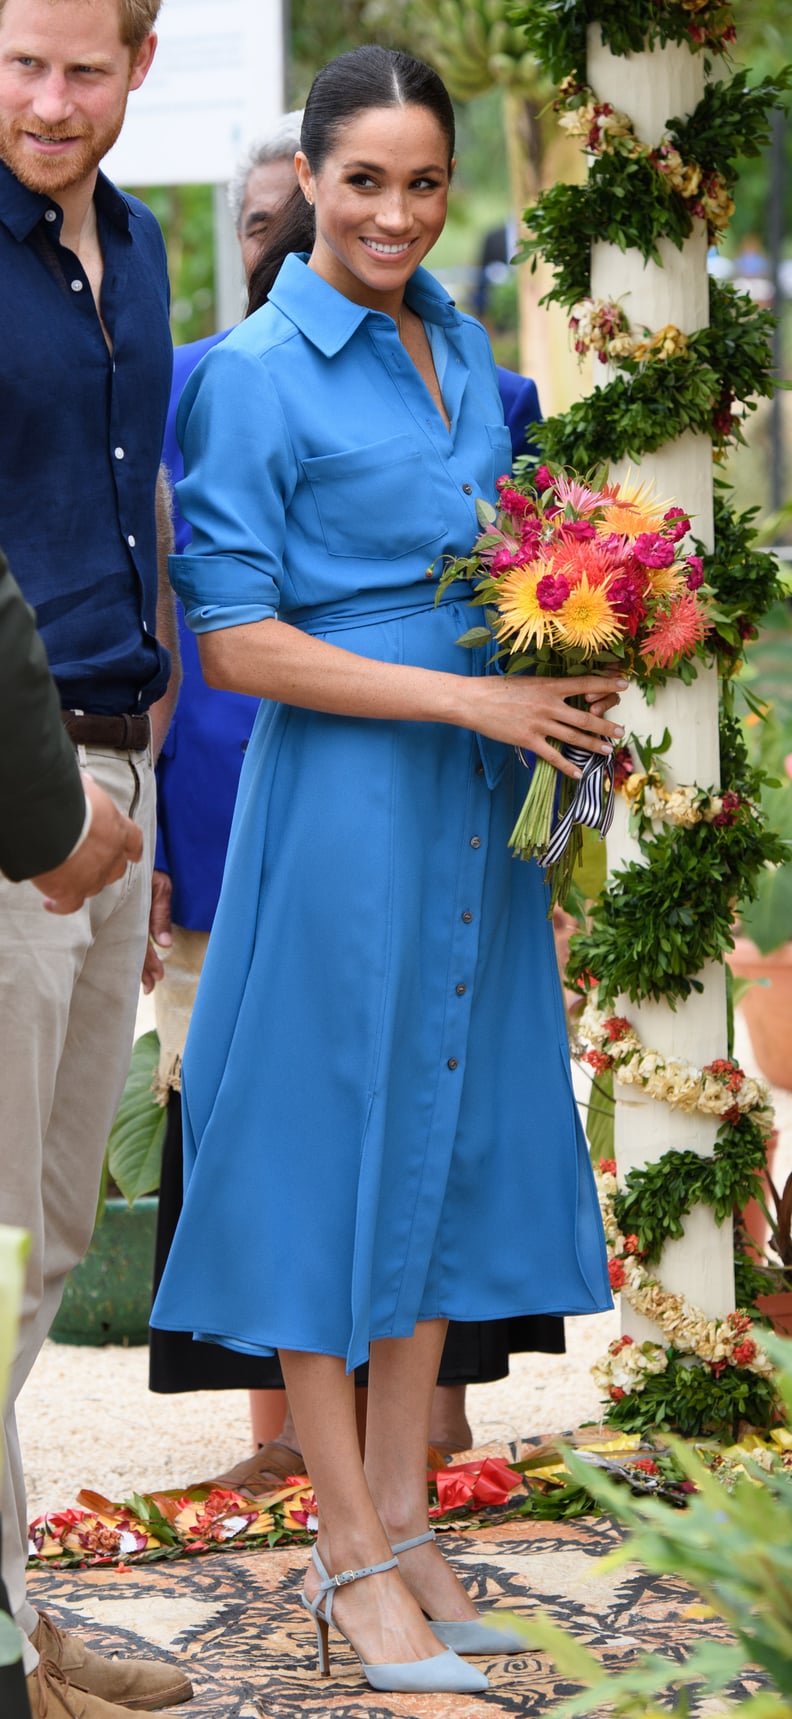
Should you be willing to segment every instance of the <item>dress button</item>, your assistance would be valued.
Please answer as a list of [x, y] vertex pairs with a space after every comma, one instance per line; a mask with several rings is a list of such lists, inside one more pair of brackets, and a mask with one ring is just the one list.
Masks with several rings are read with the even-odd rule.
[[456, 992], [457, 996], [463, 996], [466, 992], [467, 986], [461, 983], [456, 986]]
[[483, 763], [479, 762], [475, 768], [475, 772], [477, 776], [484, 776], [484, 767]]
[[56, 221], [57, 217], [57, 212], [53, 209], [48, 209], [45, 213], [44, 219], [50, 223]]
[[458, 1059], [452, 1057], [448, 1059], [447, 1065], [450, 1071], [455, 1071], [458, 1067]]
[[461, 917], [463, 922], [467, 924], [472, 923], [473, 919], [473, 913], [467, 910], [462, 913]]
[[125, 451], [123, 447], [117, 446], [114, 450], [114, 455], [117, 460], [122, 460], [125, 456]]
[[473, 491], [473, 486], [467, 482], [462, 485], [463, 492], [468, 495], [471, 495]]
[[83, 288], [83, 281], [79, 279], [74, 279], [71, 283], [71, 290], [76, 293], [82, 292]]
[[136, 540], [135, 535], [130, 533], [127, 537], [127, 540], [129, 547], [134, 548], [136, 545]]
[[476, 849], [481, 848], [481, 839], [477, 836], [475, 836], [470, 839], [470, 844], [471, 848]]

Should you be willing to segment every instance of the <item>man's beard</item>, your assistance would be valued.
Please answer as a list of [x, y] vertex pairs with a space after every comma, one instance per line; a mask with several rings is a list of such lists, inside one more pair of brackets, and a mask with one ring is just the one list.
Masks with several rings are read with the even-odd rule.
[[[77, 133], [67, 124], [50, 128], [31, 118], [30, 122], [22, 122], [17, 119], [10, 123], [0, 120], [0, 157], [24, 186], [36, 192], [54, 196], [93, 174], [120, 134], [126, 110], [125, 101], [120, 111], [102, 127], [90, 127]], [[65, 156], [50, 157], [35, 154], [25, 145], [23, 133], [31, 131], [52, 141], [76, 135], [77, 140]]]

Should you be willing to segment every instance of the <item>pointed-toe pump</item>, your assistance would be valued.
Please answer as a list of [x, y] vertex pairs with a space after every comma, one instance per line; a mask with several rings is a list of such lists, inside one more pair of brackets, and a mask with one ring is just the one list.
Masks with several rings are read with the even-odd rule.
[[[488, 1688], [488, 1680], [481, 1672], [465, 1663], [451, 1648], [427, 1659], [400, 1663], [369, 1664], [359, 1661], [370, 1687], [382, 1692], [427, 1693], [445, 1692], [478, 1693]], [[319, 1670], [321, 1676], [329, 1676], [329, 1629], [331, 1622], [353, 1647], [346, 1633], [332, 1615], [335, 1591], [351, 1582], [397, 1567], [398, 1560], [396, 1556], [385, 1562], [361, 1569], [344, 1571], [335, 1576], [329, 1576], [314, 1545], [312, 1552], [313, 1561], [320, 1577], [320, 1587], [314, 1599], [310, 1600], [303, 1594], [300, 1601], [311, 1614], [316, 1629]]]
[[[433, 1632], [444, 1645], [459, 1654], [474, 1655], [518, 1654], [528, 1652], [528, 1643], [512, 1629], [497, 1627], [476, 1619], [467, 1619], [443, 1621], [436, 1620], [425, 1614]], [[421, 1535], [393, 1544], [391, 1549], [396, 1556], [422, 1544], [435, 1540], [436, 1536], [432, 1529]]]

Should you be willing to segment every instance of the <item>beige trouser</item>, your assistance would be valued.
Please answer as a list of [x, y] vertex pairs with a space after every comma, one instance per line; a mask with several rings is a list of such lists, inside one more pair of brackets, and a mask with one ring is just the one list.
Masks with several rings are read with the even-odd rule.
[[[2, 1485], [2, 1567], [12, 1614], [27, 1639], [39, 1620], [26, 1597], [27, 1513], [24, 1477], [15, 1418], [15, 1401], [33, 1366], [59, 1306], [67, 1273], [83, 1257], [92, 1237], [104, 1148], [128, 1071], [148, 924], [155, 816], [155, 785], [150, 755], [88, 748], [81, 760], [124, 812], [133, 815], [144, 831], [144, 860], [70, 916], [47, 914], [40, 894], [30, 883], [12, 884], [0, 877], [0, 1223], [23, 1226], [32, 1236], [17, 1350], [4, 1422], [5, 1456]], [[57, 1400], [51, 1403], [51, 1432], [54, 1445], [59, 1437]], [[35, 1669], [37, 1654], [25, 1639], [25, 1672]]]

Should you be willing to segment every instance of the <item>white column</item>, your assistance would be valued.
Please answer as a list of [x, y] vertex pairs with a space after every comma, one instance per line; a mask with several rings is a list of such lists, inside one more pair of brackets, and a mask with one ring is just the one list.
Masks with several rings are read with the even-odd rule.
[[[592, 297], [619, 300], [634, 329], [655, 331], [670, 323], [689, 334], [708, 324], [707, 239], [700, 221], [680, 252], [669, 240], [660, 242], [661, 266], [632, 251], [596, 241], [592, 253]], [[588, 81], [598, 100], [606, 100], [629, 115], [642, 142], [658, 144], [670, 117], [691, 112], [704, 88], [703, 57], [675, 44], [639, 55], [613, 56], [603, 45], [598, 28], [589, 31]], [[652, 707], [632, 687], [620, 704], [627, 730], [660, 740], [667, 727], [673, 741], [662, 762], [671, 784], [719, 785], [717, 673], [700, 665], [697, 679], [690, 688], [675, 680], [658, 691]], [[722, 966], [713, 964], [697, 976], [705, 989], [671, 1010], [665, 1003], [618, 1001], [617, 1013], [627, 1014], [646, 1046], [700, 1065], [727, 1054], [725, 978]], [[686, 1219], [683, 1239], [666, 1244], [657, 1272], [666, 1288], [683, 1295], [711, 1316], [723, 1316], [734, 1308], [733, 1242], [730, 1223], [718, 1229], [708, 1208], [698, 1207]], [[684, 1116], [617, 1082], [615, 1150], [620, 1180], [630, 1168], [655, 1161], [672, 1148], [711, 1154], [718, 1124], [698, 1115]], [[712, 547], [712, 446], [707, 436], [688, 433], [640, 460], [640, 480], [651, 480], [658, 495], [684, 507], [692, 515], [694, 535]], [[607, 848], [610, 872], [644, 856], [629, 833], [626, 807], [619, 798]], [[657, 1328], [623, 1302], [623, 1329], [637, 1340], [663, 1340]], [[629, 462], [620, 462], [611, 475], [623, 478]], [[597, 362], [597, 381], [607, 381], [609, 372]]]

